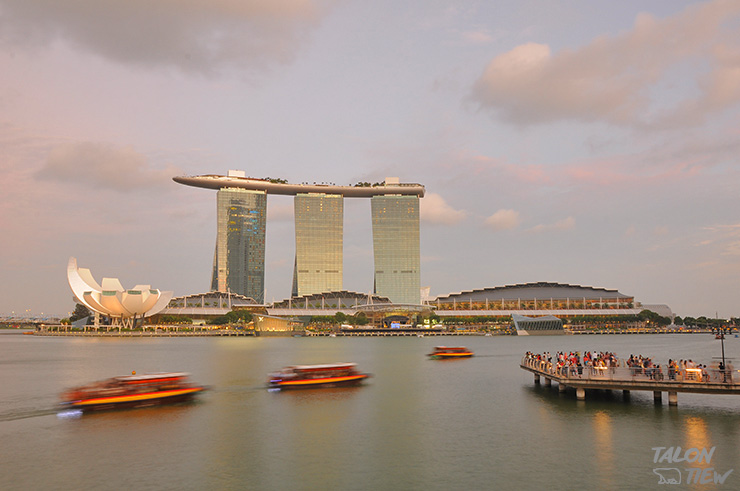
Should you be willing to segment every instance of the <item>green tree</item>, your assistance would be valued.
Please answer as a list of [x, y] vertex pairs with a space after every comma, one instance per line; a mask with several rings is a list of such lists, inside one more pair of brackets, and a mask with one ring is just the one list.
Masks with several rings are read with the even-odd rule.
[[233, 310], [222, 316], [217, 317], [213, 319], [212, 324], [217, 325], [222, 325], [236, 323], [249, 323], [252, 319], [252, 315], [250, 312], [242, 310]]
[[642, 310], [638, 316], [640, 319], [645, 321], [649, 321], [654, 324], [660, 326], [665, 325], [669, 325], [671, 321], [668, 317], [664, 317], [652, 311], [648, 310]]
[[83, 305], [78, 303], [75, 308], [75, 309], [69, 319], [71, 323], [89, 316], [92, 315], [89, 309]]
[[192, 319], [188, 317], [181, 315], [175, 315], [165, 314], [160, 317], [159, 322], [161, 324], [192, 324]]

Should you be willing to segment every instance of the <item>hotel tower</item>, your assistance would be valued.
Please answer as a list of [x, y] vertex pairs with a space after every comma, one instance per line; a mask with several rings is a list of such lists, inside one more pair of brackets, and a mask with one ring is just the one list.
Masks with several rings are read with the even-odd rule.
[[375, 271], [374, 272], [374, 292], [389, 298], [393, 303], [420, 304], [420, 237], [419, 214], [419, 196], [380, 195], [371, 198], [373, 242]]
[[217, 235], [213, 269], [211, 291], [238, 293], [252, 298], [260, 303], [264, 303], [265, 245], [266, 215], [266, 192], [235, 188], [222, 188], [217, 191]]
[[320, 184], [290, 184], [283, 181], [248, 178], [243, 171], [231, 171], [227, 175], [179, 176], [172, 179], [181, 184], [217, 190], [217, 237], [211, 290], [223, 292], [229, 291], [251, 297], [260, 303], [264, 303], [265, 237], [267, 194], [294, 195], [296, 249], [294, 263], [292, 297], [343, 290], [343, 241], [344, 197], [370, 198], [374, 257], [374, 293], [387, 297], [394, 303], [420, 304], [420, 254], [419, 199], [424, 196], [424, 185], [399, 183], [398, 178], [387, 178], [384, 183], [373, 185], [340, 186]]
[[316, 293], [339, 291], [343, 289], [343, 197], [339, 195], [315, 194], [297, 194], [294, 199], [295, 233], [296, 250], [292, 293], [293, 297]]

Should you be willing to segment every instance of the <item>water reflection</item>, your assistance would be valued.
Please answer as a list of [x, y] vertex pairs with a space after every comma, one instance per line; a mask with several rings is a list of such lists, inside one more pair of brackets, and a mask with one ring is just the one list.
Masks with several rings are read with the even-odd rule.
[[351, 397], [358, 391], [363, 390], [363, 385], [358, 386], [334, 387], [292, 390], [268, 390], [268, 392], [275, 395], [275, 397], [285, 397], [288, 403], [302, 405], [332, 401], [338, 401], [345, 400]]
[[599, 411], [594, 415], [593, 422], [595, 450], [596, 461], [599, 468], [599, 474], [602, 482], [605, 486], [614, 482], [614, 442], [612, 436], [612, 417], [605, 411]]
[[[712, 448], [711, 440], [709, 435], [706, 421], [702, 417], [694, 416], [684, 418], [684, 423], [685, 437], [683, 451], [684, 453], [690, 449], [696, 449], [700, 452], [704, 450], [708, 451]], [[693, 467], [705, 468], [711, 466], [711, 462], [707, 463], [704, 459], [698, 459], [690, 465]]]

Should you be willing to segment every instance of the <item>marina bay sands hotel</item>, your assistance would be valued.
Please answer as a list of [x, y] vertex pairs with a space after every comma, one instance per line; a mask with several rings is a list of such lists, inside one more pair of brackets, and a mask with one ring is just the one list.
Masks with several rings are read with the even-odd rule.
[[240, 293], [264, 304], [265, 241], [267, 194], [293, 195], [294, 199], [296, 250], [294, 267], [292, 297], [343, 290], [343, 239], [344, 197], [370, 198], [374, 257], [374, 293], [387, 297], [394, 303], [420, 304], [420, 254], [419, 199], [424, 196], [425, 188], [421, 184], [401, 184], [398, 178], [386, 178], [385, 183], [373, 185], [365, 183], [352, 186], [340, 186], [320, 184], [292, 184], [276, 179], [259, 179], [246, 177], [244, 171], [230, 170], [227, 175], [177, 176], [172, 180], [185, 185], [217, 190], [217, 236], [211, 287], [213, 291]]

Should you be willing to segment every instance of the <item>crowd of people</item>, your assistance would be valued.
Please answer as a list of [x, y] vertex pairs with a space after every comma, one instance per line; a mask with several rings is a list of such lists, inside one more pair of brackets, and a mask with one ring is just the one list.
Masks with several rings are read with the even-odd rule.
[[[705, 364], [698, 364], [691, 360], [668, 360], [665, 374], [664, 369], [660, 364], [655, 364], [650, 357], [631, 354], [627, 360], [620, 360], [615, 353], [606, 351], [587, 351], [582, 354], [577, 351], [567, 352], [556, 352], [554, 358], [550, 352], [536, 353], [526, 351], [525, 358], [528, 363], [544, 371], [569, 377], [582, 377], [585, 370], [589, 370], [592, 375], [601, 375], [614, 374], [619, 367], [625, 367], [629, 369], [629, 374], [633, 377], [645, 375], [649, 380], [663, 381], [666, 374], [669, 381], [686, 381], [709, 382], [713, 380], [711, 372]], [[725, 367], [720, 365], [718, 377], [725, 373]]]
[[[711, 377], [705, 364], [695, 364], [692, 359], [686, 360], [681, 360], [677, 361], [672, 359], [668, 361], [668, 376], [669, 380], [676, 380], [677, 376], [686, 379], [707, 382], [711, 382]], [[724, 367], [720, 367], [722, 370]]]
[[549, 351], [541, 354], [536, 354], [528, 351], [524, 357], [529, 360], [544, 363], [548, 371], [565, 375], [572, 375], [583, 376], [583, 369], [590, 369], [596, 371], [610, 369], [615, 369], [620, 366], [620, 361], [614, 352], [608, 352], [586, 351], [582, 356], [580, 352], [556, 352], [554, 364], [553, 358]]
[[664, 377], [661, 365], [657, 364], [654, 364], [651, 358], [640, 355], [636, 356], [631, 354], [629, 359], [625, 363], [627, 367], [629, 367], [633, 376], [641, 374], [645, 374], [649, 379], [656, 380], [663, 380]]

